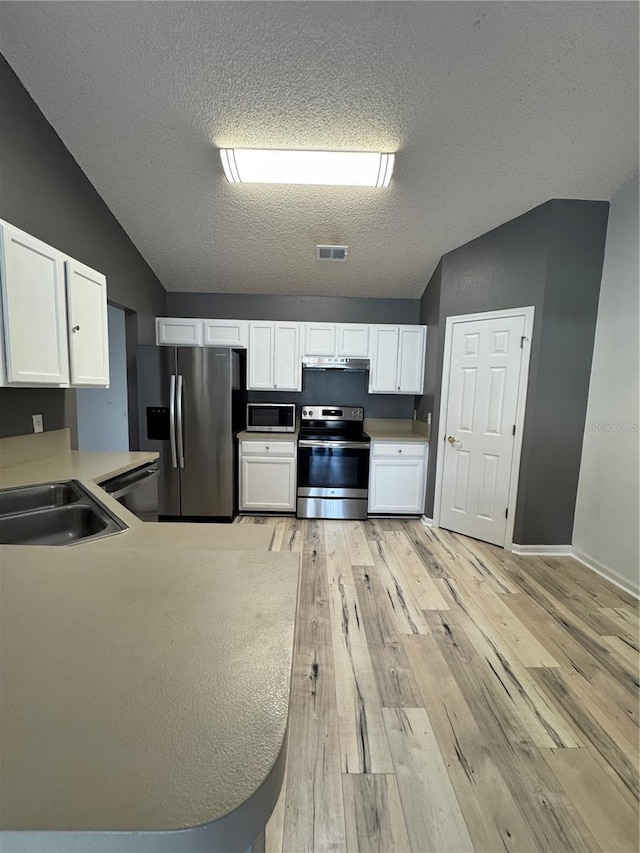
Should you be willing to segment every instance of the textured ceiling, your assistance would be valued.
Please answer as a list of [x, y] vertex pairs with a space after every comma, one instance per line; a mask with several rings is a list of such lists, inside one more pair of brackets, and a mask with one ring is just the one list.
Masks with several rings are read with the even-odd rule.
[[[168, 290], [419, 298], [440, 255], [552, 197], [607, 199], [638, 167], [638, 3], [565, 2], [1, 2], [2, 51], [63, 141]], [[215, 146], [302, 148], [398, 151], [390, 189], [228, 185]], [[315, 244], [336, 243], [350, 246], [347, 264], [325, 264], [315, 261]]]

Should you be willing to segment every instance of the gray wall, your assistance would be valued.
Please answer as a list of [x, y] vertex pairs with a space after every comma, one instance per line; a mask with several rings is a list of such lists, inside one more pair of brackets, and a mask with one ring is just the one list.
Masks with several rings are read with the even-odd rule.
[[640, 350], [638, 336], [639, 306], [639, 181], [637, 175], [612, 198], [607, 234], [602, 283], [600, 295], [574, 526], [573, 547], [616, 581], [640, 593], [640, 497], [638, 485], [640, 480], [639, 412], [640, 408]]
[[429, 349], [427, 371], [435, 369], [435, 383], [432, 395], [427, 381], [424, 395], [418, 400], [418, 414], [423, 420], [431, 410], [433, 419], [426, 513], [427, 517], [433, 514], [436, 457], [439, 450], [438, 424], [444, 350], [445, 321], [448, 316], [534, 305], [536, 312], [531, 349], [530, 371], [514, 534], [514, 541], [523, 544], [569, 544], [571, 539], [579, 465], [608, 211], [608, 202], [552, 200], [444, 256], [421, 301], [421, 320], [428, 325]]
[[365, 417], [388, 418], [413, 418], [415, 396], [409, 395], [368, 394], [368, 372], [347, 372], [331, 370], [325, 372], [315, 371], [303, 371], [303, 387], [301, 392], [281, 392], [247, 391], [247, 399], [251, 402], [269, 402], [278, 401], [295, 403], [299, 406], [305, 404], [329, 404], [364, 407]]
[[[429, 414], [433, 415], [436, 402], [436, 391], [441, 373], [437, 369], [439, 345], [439, 337], [440, 319], [439, 315], [441, 294], [442, 259], [433, 274], [421, 300], [420, 308], [419, 323], [428, 326], [426, 345], [424, 381], [424, 391], [422, 396], [416, 397], [418, 419], [426, 422]], [[432, 436], [434, 427], [432, 423]]]
[[[415, 324], [420, 322], [420, 300], [404, 299], [381, 299], [240, 294], [167, 293], [167, 316], [230, 319], [251, 319], [297, 321], [382, 323]], [[363, 406], [367, 417], [385, 417], [412, 418], [414, 408], [414, 396], [368, 395], [367, 390], [367, 375], [362, 373], [329, 372], [304, 372], [302, 391], [298, 393], [278, 392], [277, 399], [283, 402], [293, 402], [299, 405], [307, 403], [330, 403]], [[272, 402], [274, 393], [249, 391], [248, 399], [253, 402]]]
[[[131, 345], [154, 342], [154, 316], [166, 313], [166, 293], [153, 272], [137, 250], [5, 60], [0, 55], [0, 217], [107, 275], [109, 302], [135, 312]], [[32, 412], [43, 412], [46, 430], [69, 426], [68, 413], [73, 410], [72, 391], [54, 390], [0, 389], [0, 436], [30, 432]]]
[[382, 299], [298, 296], [275, 296], [277, 295], [175, 292], [167, 294], [167, 316], [227, 319], [247, 319], [297, 321], [417, 324], [420, 310], [420, 299]]

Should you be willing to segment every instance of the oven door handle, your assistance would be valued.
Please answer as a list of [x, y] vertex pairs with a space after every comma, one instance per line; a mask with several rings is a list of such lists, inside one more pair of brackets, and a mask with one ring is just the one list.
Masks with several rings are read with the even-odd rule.
[[367, 442], [333, 441], [327, 440], [311, 440], [299, 439], [298, 444], [301, 447], [323, 447], [343, 449], [369, 449], [371, 445]]

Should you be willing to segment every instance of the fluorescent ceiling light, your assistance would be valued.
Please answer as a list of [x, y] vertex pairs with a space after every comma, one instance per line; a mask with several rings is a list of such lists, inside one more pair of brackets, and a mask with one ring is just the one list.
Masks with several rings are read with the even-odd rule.
[[222, 148], [220, 153], [225, 174], [229, 182], [288, 184], [388, 187], [391, 179], [395, 155], [391, 153], [248, 149]]

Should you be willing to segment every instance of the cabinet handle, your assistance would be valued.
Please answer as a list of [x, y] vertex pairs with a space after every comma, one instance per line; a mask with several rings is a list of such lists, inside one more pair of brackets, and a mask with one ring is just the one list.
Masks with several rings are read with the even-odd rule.
[[266, 451], [269, 451], [270, 447], [270, 446], [267, 445], [266, 447]]
[[397, 386], [397, 390], [400, 391], [401, 386]]
[[72, 327], [72, 331], [75, 332], [79, 331], [80, 329], [80, 325], [76, 325]]
[[401, 454], [402, 453], [402, 449], [398, 449], [398, 450], [397, 452]]

